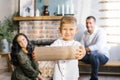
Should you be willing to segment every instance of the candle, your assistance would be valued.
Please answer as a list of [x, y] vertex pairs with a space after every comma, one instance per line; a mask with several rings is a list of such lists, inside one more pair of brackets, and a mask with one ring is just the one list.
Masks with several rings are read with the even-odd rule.
[[74, 14], [74, 7], [72, 3], [71, 6], [71, 12], [69, 13]]
[[36, 16], [40, 16], [40, 13], [38, 9], [36, 11]]
[[69, 14], [69, 5], [66, 5], [66, 14]]
[[45, 0], [45, 5], [48, 5], [49, 0]]
[[60, 8], [59, 3], [57, 9], [57, 14], [60, 14]]
[[62, 16], [64, 16], [64, 3], [62, 6]]
[[73, 0], [70, 0], [70, 5], [71, 3], [70, 10], [70, 14], [74, 14], [74, 11]]

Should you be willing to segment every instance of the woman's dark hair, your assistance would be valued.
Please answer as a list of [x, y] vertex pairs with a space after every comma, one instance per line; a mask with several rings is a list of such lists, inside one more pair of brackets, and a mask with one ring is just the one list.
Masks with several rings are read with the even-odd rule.
[[13, 65], [17, 66], [18, 64], [18, 60], [17, 56], [19, 53], [21, 49], [20, 45], [18, 43], [17, 39], [19, 36], [23, 36], [27, 39], [28, 43], [27, 47], [28, 53], [28, 57], [29, 55], [30, 59], [32, 59], [32, 55], [34, 48], [34, 47], [30, 42], [26, 35], [22, 33], [18, 33], [14, 38], [12, 43], [11, 52], [11, 61]]

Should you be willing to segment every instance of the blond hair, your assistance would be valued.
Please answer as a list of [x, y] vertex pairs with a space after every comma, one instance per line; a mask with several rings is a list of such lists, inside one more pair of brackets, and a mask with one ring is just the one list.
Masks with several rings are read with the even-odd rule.
[[63, 24], [75, 24], [77, 27], [77, 21], [75, 17], [71, 16], [65, 16], [63, 17], [62, 18], [60, 24], [60, 28], [59, 28], [61, 31]]

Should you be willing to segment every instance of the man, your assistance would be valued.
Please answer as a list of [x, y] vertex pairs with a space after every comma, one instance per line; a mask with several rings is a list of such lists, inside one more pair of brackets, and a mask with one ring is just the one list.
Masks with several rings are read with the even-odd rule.
[[88, 16], [86, 19], [86, 29], [87, 29], [84, 33], [82, 37], [81, 43], [85, 46], [86, 54], [85, 56], [81, 61], [91, 65], [91, 76], [90, 80], [98, 80], [98, 76], [99, 66], [104, 64], [109, 60], [109, 56], [108, 49], [106, 47], [106, 34], [102, 29], [97, 27], [96, 24], [96, 18], [93, 16]]

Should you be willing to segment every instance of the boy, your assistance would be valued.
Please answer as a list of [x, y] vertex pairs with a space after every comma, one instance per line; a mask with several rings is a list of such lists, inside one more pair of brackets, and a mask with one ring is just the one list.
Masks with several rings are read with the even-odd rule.
[[[83, 47], [81, 50], [81, 48], [78, 50], [76, 50], [76, 59], [67, 60], [60, 60], [56, 61], [54, 71], [53, 80], [78, 80], [79, 74], [78, 64], [78, 60], [77, 59], [81, 59], [81, 55], [85, 53]], [[80, 42], [75, 41], [74, 38], [75, 35], [78, 29], [77, 27], [77, 23], [76, 19], [72, 16], [65, 16], [61, 19], [60, 28], [59, 27], [61, 38], [56, 40], [53, 44], [50, 45], [53, 46], [81, 46]]]

